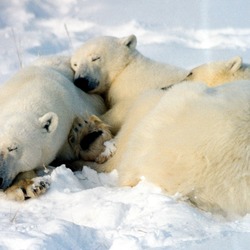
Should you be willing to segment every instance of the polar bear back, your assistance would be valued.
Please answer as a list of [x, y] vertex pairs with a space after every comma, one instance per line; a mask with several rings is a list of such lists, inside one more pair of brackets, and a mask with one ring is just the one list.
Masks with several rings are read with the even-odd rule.
[[250, 121], [250, 83], [242, 81], [225, 85], [211, 89], [202, 84], [185, 83], [173, 86], [159, 102], [134, 129], [121, 159], [118, 169], [121, 185], [135, 185], [143, 175], [147, 180], [161, 186], [170, 194], [179, 193], [187, 197], [200, 208], [211, 211], [221, 210], [228, 213], [244, 214], [250, 211], [250, 184], [249, 169], [250, 159], [249, 155], [250, 135], [249, 127]]

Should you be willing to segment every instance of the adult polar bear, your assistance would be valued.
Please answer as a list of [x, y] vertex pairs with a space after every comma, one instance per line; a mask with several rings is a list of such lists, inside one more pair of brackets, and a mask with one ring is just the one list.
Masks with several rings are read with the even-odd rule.
[[[159, 185], [169, 194], [173, 195], [177, 193], [181, 194], [199, 207], [207, 211], [243, 215], [250, 212], [250, 128], [250, 81], [238, 81], [216, 87], [210, 88], [203, 84], [186, 82], [175, 85], [165, 91], [161, 90], [152, 91], [142, 97], [131, 111], [126, 122], [118, 135], [117, 153], [98, 170], [110, 170], [115, 167], [118, 171], [120, 186], [135, 186], [143, 177], [148, 181]], [[139, 114], [140, 107], [145, 107]]]
[[156, 88], [165, 87], [183, 80], [188, 75], [187, 71], [177, 67], [156, 62], [142, 55], [136, 48], [137, 38], [133, 35], [122, 38], [118, 38], [107, 36], [92, 39], [88, 41], [75, 51], [71, 59], [71, 65], [75, 73], [75, 85], [87, 92], [101, 94], [106, 93], [108, 105], [111, 108], [102, 116], [102, 120], [110, 125], [113, 133], [116, 133], [124, 122], [127, 113], [131, 105], [138, 96], [147, 90]]
[[14, 77], [1, 86], [0, 91], [0, 103], [1, 107], [0, 118], [0, 188], [4, 189], [9, 186], [18, 173], [35, 169], [42, 166], [47, 165], [57, 158], [64, 160], [69, 160], [71, 156], [67, 139], [68, 134], [72, 125], [73, 121], [76, 116], [86, 116], [89, 114], [94, 114], [99, 115], [105, 111], [104, 104], [100, 96], [87, 94], [75, 87], [73, 83], [73, 72], [70, 66], [70, 61], [68, 57], [48, 57], [39, 60], [33, 65], [20, 70]]
[[[250, 185], [249, 168], [250, 160], [249, 156], [250, 136], [249, 132], [250, 114], [250, 82], [238, 81], [233, 83], [225, 82], [235, 79], [249, 79], [250, 66], [242, 63], [242, 58], [236, 57], [223, 62], [216, 62], [200, 66], [204, 74], [199, 74], [199, 66], [192, 75], [192, 80], [198, 80], [204, 75], [209, 75], [207, 84], [211, 85], [226, 84], [215, 88], [208, 88], [203, 84], [197, 84], [190, 82], [178, 84], [164, 90], [159, 89], [149, 91], [137, 99], [133, 105], [117, 137], [117, 153], [104, 164], [92, 167], [99, 171], [112, 171], [115, 167], [118, 171], [120, 185], [135, 186], [143, 175], [148, 180], [162, 186], [168, 193], [173, 194], [177, 192], [181, 193], [198, 206], [209, 211], [216, 211], [221, 210], [227, 213], [233, 213], [244, 214], [250, 211], [249, 192]], [[211, 80], [216, 79], [216, 83]]]

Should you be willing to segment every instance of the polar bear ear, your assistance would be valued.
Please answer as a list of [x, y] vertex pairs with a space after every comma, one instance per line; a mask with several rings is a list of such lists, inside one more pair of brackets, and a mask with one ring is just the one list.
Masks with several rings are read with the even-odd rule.
[[226, 68], [233, 73], [237, 71], [241, 68], [242, 64], [242, 58], [239, 56], [237, 56], [232, 58], [226, 62]]
[[43, 130], [43, 132], [50, 133], [56, 130], [56, 129], [58, 125], [58, 118], [57, 114], [56, 114], [53, 112], [49, 112], [39, 118], [39, 120], [41, 127]]
[[121, 44], [122, 44], [128, 47], [128, 48], [132, 48], [132, 49], [136, 48], [137, 43], [137, 39], [135, 35], [129, 35], [131, 36], [121, 38], [120, 40]]

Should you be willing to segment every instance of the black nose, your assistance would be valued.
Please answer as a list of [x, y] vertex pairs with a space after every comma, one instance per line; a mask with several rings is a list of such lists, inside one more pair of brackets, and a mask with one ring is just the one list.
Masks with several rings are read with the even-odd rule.
[[9, 185], [8, 186], [9, 182], [7, 181], [5, 181], [5, 179], [1, 177], [0, 178], [0, 189], [6, 189]]
[[2, 187], [3, 183], [3, 178], [0, 177], [0, 189]]
[[95, 89], [99, 84], [98, 81], [92, 79], [88, 77], [80, 77], [74, 80], [74, 82], [75, 86], [79, 88], [85, 92], [88, 92]]

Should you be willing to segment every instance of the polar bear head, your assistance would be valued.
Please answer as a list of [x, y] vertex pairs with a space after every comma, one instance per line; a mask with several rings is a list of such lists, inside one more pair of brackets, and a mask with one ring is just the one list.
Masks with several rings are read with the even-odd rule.
[[185, 80], [188, 80], [198, 82], [203, 82], [207, 84], [209, 86], [216, 86], [224, 83], [233, 81], [238, 80], [250, 79], [250, 66], [242, 63], [242, 58], [238, 56], [226, 61], [218, 61], [205, 64], [204, 64], [193, 69], [190, 73]]
[[97, 38], [90, 40], [83, 45], [77, 50], [76, 50], [71, 59], [71, 66], [75, 73], [75, 77], [74, 81], [75, 85], [81, 89], [86, 92], [97, 93], [104, 93], [109, 87], [119, 73], [123, 71], [130, 62], [136, 52], [136, 46], [137, 40], [134, 35], [130, 35], [130, 36], [122, 38], [118, 38], [107, 36]]
[[[48, 159], [52, 161], [55, 156], [53, 145], [56, 144], [55, 139], [56, 132], [58, 125], [58, 117], [54, 112], [49, 112], [39, 117], [22, 114], [11, 115], [0, 118], [2, 119], [0, 139], [0, 188], [3, 189], [7, 188], [11, 183], [18, 173], [31, 170], [43, 165], [49, 164]], [[45, 158], [47, 162], [43, 162]]]

